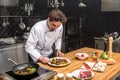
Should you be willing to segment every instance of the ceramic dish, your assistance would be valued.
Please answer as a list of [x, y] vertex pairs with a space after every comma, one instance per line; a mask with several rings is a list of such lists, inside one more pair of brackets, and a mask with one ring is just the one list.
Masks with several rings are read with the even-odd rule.
[[76, 53], [75, 56], [77, 59], [84, 60], [88, 58], [88, 54], [86, 53]]
[[99, 62], [100, 61], [105, 63], [109, 65], [115, 64], [116, 62], [114, 59], [110, 58], [108, 60], [100, 59], [98, 57], [97, 61]]
[[[81, 67], [81, 69], [86, 69], [91, 70], [95, 64], [94, 62], [87, 62], [83, 63], [83, 65]], [[88, 67], [84, 64], [86, 64], [91, 68], [86, 68]]]
[[99, 61], [100, 62], [96, 63], [93, 69], [94, 71], [98, 71], [101, 72], [105, 71], [105, 70], [107, 66], [107, 64], [103, 62]]
[[[94, 73], [92, 71], [80, 69], [78, 70], [76, 70], [72, 72], [73, 77], [77, 80], [82, 79], [80, 80], [90, 79], [94, 77]], [[85, 72], [86, 75], [84, 75]], [[86, 73], [87, 72], [89, 73]]]
[[59, 67], [65, 66], [70, 64], [71, 62], [68, 58], [62, 57], [53, 57], [55, 58], [51, 58], [49, 59], [52, 61], [48, 62], [48, 65], [52, 66]]

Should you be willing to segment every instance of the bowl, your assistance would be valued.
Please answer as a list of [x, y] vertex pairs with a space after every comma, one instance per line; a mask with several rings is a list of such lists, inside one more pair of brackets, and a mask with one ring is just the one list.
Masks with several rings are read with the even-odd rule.
[[76, 52], [75, 57], [81, 60], [84, 60], [88, 58], [88, 54], [86, 53], [77, 53]]

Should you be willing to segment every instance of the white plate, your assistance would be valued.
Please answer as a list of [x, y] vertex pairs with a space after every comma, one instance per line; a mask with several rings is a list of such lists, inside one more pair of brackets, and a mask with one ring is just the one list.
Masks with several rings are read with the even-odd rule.
[[[87, 63], [90, 67], [90, 71], [92, 69], [95, 64], [94, 62], [84, 62]], [[81, 67], [82, 69], [86, 69], [86, 68], [83, 64]]]
[[[76, 53], [75, 56], [77, 58], [81, 60], [86, 60], [84, 59], [88, 58], [88, 54], [86, 53]], [[82, 54], [85, 56], [83, 57], [81, 57]]]
[[105, 71], [105, 70], [107, 66], [107, 64], [103, 62], [99, 61], [94, 67], [93, 69], [94, 71], [98, 71], [102, 72]]
[[71, 62], [68, 58], [62, 57], [53, 57], [55, 58], [50, 58], [51, 60], [54, 59], [66, 59], [67, 61], [67, 63], [65, 64], [55, 65], [57, 64], [51, 64], [51, 62], [49, 62], [47, 63], [51, 66], [60, 67], [65, 66], [71, 63]]
[[[86, 70], [78, 69], [80, 70], [76, 70], [72, 72], [73, 77], [75, 77], [77, 79], [82, 79], [78, 77], [80, 76], [79, 75], [81, 71], [88, 71]], [[86, 79], [90, 79], [94, 77], [94, 74], [91, 70], [92, 76], [88, 78], [83, 78]]]

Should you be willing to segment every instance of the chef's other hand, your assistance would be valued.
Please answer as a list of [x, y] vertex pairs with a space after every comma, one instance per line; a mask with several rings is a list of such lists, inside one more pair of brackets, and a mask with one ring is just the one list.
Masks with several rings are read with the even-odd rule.
[[47, 63], [51, 61], [50, 60], [49, 58], [44, 56], [40, 56], [39, 60], [43, 63]]
[[64, 52], [63, 54], [60, 50], [56, 50], [56, 56], [59, 57], [57, 56], [62, 57], [64, 56]]

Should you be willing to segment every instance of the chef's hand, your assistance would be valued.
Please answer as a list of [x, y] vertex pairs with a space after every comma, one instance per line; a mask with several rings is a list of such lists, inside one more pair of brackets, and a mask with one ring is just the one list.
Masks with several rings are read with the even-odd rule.
[[59, 57], [63, 57], [64, 56], [64, 52], [63, 54], [60, 50], [56, 50], [56, 56]]
[[43, 63], [47, 63], [51, 61], [50, 60], [49, 58], [44, 56], [40, 56], [39, 60]]

